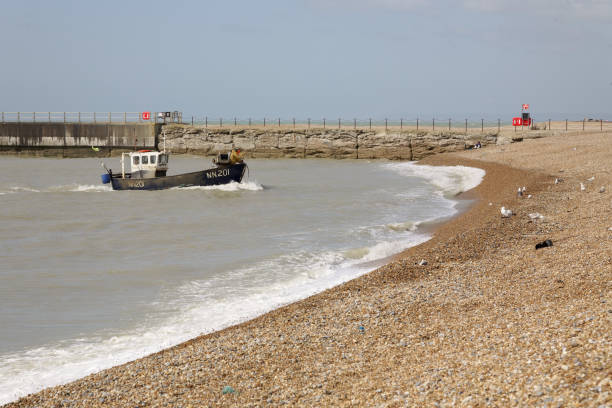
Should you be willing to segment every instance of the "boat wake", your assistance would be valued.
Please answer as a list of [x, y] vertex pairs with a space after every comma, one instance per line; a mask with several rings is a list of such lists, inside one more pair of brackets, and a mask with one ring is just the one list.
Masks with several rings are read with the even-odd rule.
[[238, 183], [232, 182], [227, 184], [207, 186], [198, 186], [176, 187], [171, 188], [170, 190], [209, 190], [226, 191], [230, 192], [243, 190], [246, 191], [259, 191], [265, 189], [262, 185], [256, 182], [252, 181]]

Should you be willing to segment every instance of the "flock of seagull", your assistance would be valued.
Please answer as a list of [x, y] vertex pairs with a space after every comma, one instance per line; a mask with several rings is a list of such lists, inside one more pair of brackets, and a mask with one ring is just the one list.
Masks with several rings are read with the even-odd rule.
[[[500, 210], [502, 218], [508, 218], [514, 215], [513, 211], [510, 209], [504, 207], [506, 206], [502, 206]], [[518, 187], [517, 193], [518, 197], [525, 197], [526, 190], [526, 186]], [[533, 219], [540, 219], [544, 217], [538, 213], [533, 213], [528, 216]], [[580, 181], [580, 191], [586, 191], [586, 185]], [[558, 184], [564, 181], [560, 178], [555, 178], [554, 184]], [[587, 182], [591, 182], [595, 180], [595, 175], [586, 180]], [[599, 190], [600, 194], [601, 193], [605, 192], [605, 188], [603, 185]], [[526, 196], [527, 199], [533, 197], [530, 194]]]

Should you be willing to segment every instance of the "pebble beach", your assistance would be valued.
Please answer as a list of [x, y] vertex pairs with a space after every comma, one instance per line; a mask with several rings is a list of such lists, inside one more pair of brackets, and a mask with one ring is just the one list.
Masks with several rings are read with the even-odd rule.
[[[209, 334], [135, 361], [21, 398], [5, 407], [131, 407], [284, 406], [477, 407], [491, 406], [612, 407], [612, 132], [577, 135], [561, 135], [428, 157], [420, 163], [432, 165], [460, 165], [483, 168], [487, 173], [480, 186], [459, 196], [474, 202], [466, 211], [436, 228], [431, 240], [398, 254], [383, 267], [354, 280], [233, 327]], [[500, 207], [511, 210], [513, 215], [502, 217]], [[535, 249], [536, 245], [547, 240], [553, 245]]]

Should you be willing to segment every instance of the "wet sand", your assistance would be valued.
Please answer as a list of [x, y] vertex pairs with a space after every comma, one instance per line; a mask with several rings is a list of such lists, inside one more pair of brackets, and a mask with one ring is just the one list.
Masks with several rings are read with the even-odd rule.
[[[21, 399], [8, 407], [183, 406], [493, 406], [612, 406], [612, 133], [577, 136], [559, 136], [430, 157], [423, 164], [476, 166], [487, 170], [483, 183], [465, 195], [478, 201], [465, 212], [437, 228], [433, 239], [396, 256], [392, 262], [362, 277], [234, 327], [203, 336], [164, 351]], [[515, 215], [502, 219], [499, 207], [511, 208]], [[537, 250], [534, 245], [549, 238], [554, 245]], [[517, 197], [517, 187], [526, 186], [524, 197]], [[530, 218], [537, 212], [544, 218]]]

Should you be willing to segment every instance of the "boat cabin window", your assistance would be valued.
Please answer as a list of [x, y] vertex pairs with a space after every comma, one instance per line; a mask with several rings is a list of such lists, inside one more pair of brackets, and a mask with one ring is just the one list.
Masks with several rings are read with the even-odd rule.
[[140, 156], [133, 156], [133, 164], [135, 165], [139, 165], [140, 161]]
[[155, 164], [156, 162], [156, 157], [155, 155], [151, 155], [150, 158], [150, 162], [151, 164]]
[[159, 157], [159, 164], [167, 164], [168, 162], [168, 155], [166, 154], [160, 154]]
[[144, 155], [142, 157], [142, 164], [148, 164], [148, 157], [150, 156]]

